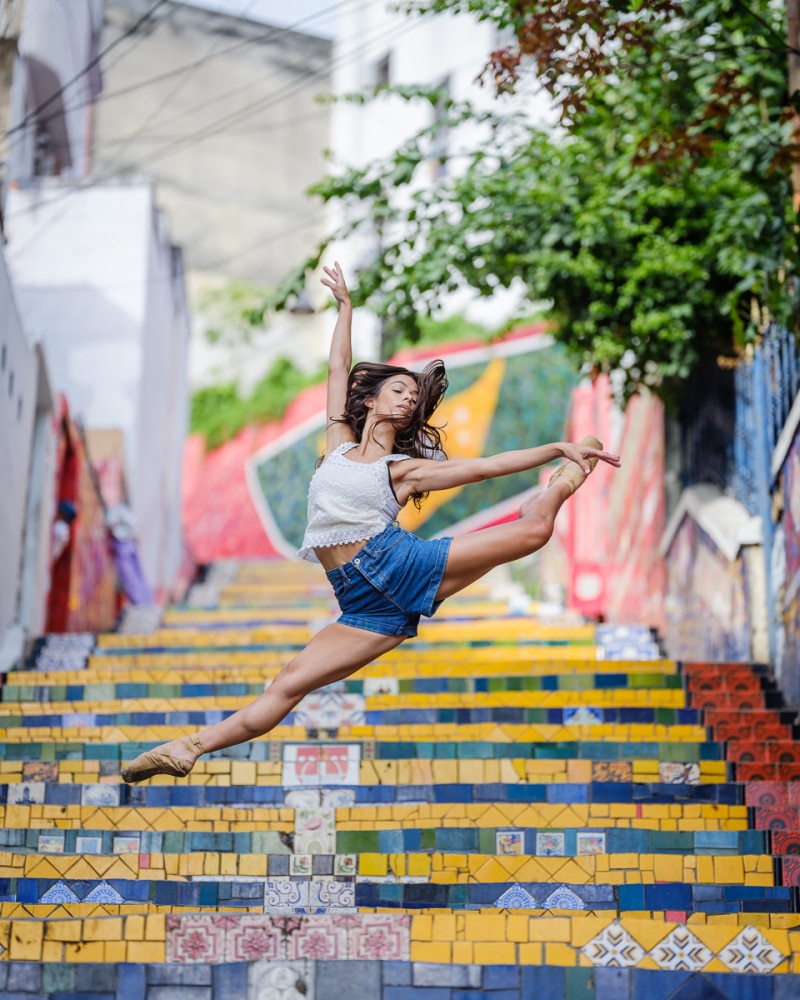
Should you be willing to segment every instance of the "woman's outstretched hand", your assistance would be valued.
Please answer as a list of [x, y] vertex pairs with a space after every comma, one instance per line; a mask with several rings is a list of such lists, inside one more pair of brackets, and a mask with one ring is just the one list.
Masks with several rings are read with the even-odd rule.
[[619, 456], [605, 451], [582, 445], [562, 441], [559, 445], [563, 456], [568, 460], [575, 462], [585, 473], [592, 471], [586, 461], [587, 458], [594, 457], [615, 467], [620, 467], [621, 463]]
[[323, 267], [325, 274], [321, 279], [322, 283], [330, 288], [339, 306], [345, 305], [350, 305], [350, 297], [341, 266], [338, 262], [334, 262], [333, 268]]

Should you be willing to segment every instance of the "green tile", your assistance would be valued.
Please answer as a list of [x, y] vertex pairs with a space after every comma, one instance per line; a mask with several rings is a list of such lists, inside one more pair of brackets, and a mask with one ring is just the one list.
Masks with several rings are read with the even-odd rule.
[[379, 851], [379, 831], [370, 831], [358, 830], [356, 831], [339, 831], [336, 835], [336, 853], [343, 854], [376, 853]]

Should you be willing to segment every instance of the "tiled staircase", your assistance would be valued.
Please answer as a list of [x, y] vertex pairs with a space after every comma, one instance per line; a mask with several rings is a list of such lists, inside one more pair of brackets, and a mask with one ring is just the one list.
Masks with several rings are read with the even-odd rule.
[[350, 679], [309, 697], [266, 739], [202, 759], [186, 781], [162, 777], [132, 788], [119, 783], [119, 762], [175, 734], [195, 731], [252, 698], [332, 612], [324, 578], [303, 565], [221, 566], [194, 595], [194, 606], [170, 611], [153, 633], [53, 639], [37, 645], [30, 669], [5, 676], [0, 709], [0, 998], [78, 1000], [548, 1000], [787, 1000], [800, 997], [800, 782], [800, 741], [763, 671], [743, 665], [676, 664], [658, 658], [649, 632], [544, 625], [534, 617], [513, 616], [479, 589], [447, 603], [419, 637]]

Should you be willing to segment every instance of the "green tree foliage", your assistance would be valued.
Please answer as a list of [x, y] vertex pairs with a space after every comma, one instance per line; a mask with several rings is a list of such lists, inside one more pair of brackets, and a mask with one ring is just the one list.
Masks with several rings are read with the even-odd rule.
[[261, 424], [281, 419], [290, 404], [302, 389], [323, 379], [325, 375], [323, 370], [306, 375], [285, 358], [279, 358], [248, 395], [242, 395], [234, 382], [202, 388], [193, 393], [191, 401], [190, 428], [192, 433], [202, 434], [209, 449], [215, 449], [236, 436], [242, 428], [249, 424]]
[[[525, 96], [505, 96], [494, 113], [477, 115], [470, 107], [449, 105], [451, 136], [467, 121], [481, 124], [483, 139], [430, 187], [416, 183], [418, 169], [428, 157], [437, 124], [405, 143], [386, 161], [341, 171], [311, 189], [324, 200], [348, 203], [349, 232], [363, 225], [382, 234], [381, 250], [371, 266], [360, 273], [354, 300], [371, 305], [390, 326], [414, 341], [420, 334], [420, 313], [435, 310], [446, 294], [466, 284], [483, 296], [522, 281], [530, 304], [547, 302], [556, 336], [594, 369], [624, 371], [623, 397], [645, 383], [667, 398], [677, 393], [698, 360], [737, 352], [766, 319], [792, 319], [798, 258], [790, 182], [791, 147], [781, 3], [776, 0], [661, 0], [563, 0], [507, 3], [484, 0], [420, 0], [407, 5], [418, 11], [467, 11], [516, 32], [517, 46], [492, 54], [487, 70], [501, 91], [512, 91], [523, 73], [539, 73], [561, 110], [561, 128], [550, 133], [531, 129], [523, 119]], [[416, 90], [407, 99], [436, 99]]]

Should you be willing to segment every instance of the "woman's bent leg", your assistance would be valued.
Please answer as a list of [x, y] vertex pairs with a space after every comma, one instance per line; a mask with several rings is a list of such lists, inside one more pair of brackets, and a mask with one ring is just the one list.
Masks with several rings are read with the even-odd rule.
[[445, 570], [436, 598], [441, 601], [458, 592], [497, 566], [526, 556], [542, 548], [552, 536], [556, 514], [572, 493], [570, 485], [557, 480], [552, 486], [526, 500], [520, 509], [520, 515], [517, 521], [480, 530], [452, 539]]
[[[368, 663], [399, 645], [407, 636], [388, 636], [334, 622], [313, 636], [305, 648], [285, 666], [263, 694], [228, 718], [199, 732], [195, 738], [203, 749], [191, 744], [191, 738], [178, 739], [155, 750], [176, 761], [193, 764], [200, 753], [223, 749], [261, 736], [273, 728], [311, 691], [348, 676]], [[147, 761], [138, 762], [148, 754], [144, 754], [122, 771], [124, 780], [137, 781], [156, 773], [181, 773], [182, 769], [178, 764], [174, 770], [148, 770]]]

